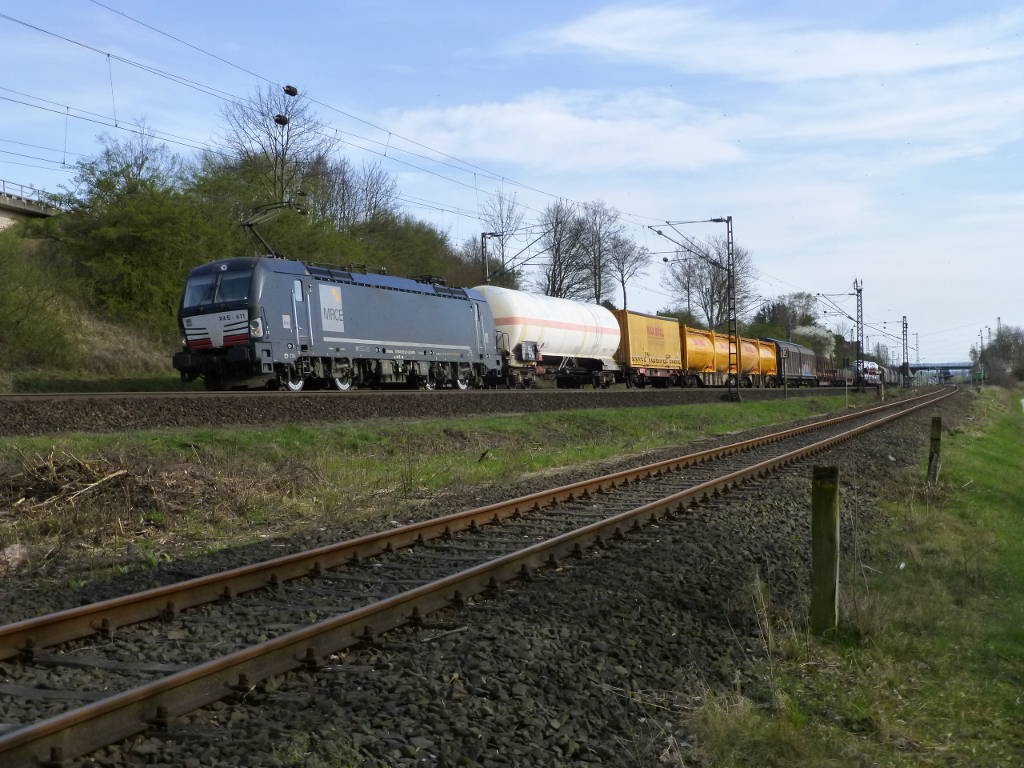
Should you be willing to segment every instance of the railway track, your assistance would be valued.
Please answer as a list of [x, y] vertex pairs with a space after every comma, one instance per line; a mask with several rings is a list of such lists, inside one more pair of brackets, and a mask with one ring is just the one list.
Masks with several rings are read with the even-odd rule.
[[260, 680], [300, 667], [314, 669], [334, 651], [369, 641], [393, 627], [421, 621], [432, 611], [454, 605], [515, 579], [681, 511], [690, 505], [931, 404], [953, 393], [943, 391], [624, 471], [305, 552], [0, 627], [0, 720], [10, 731], [0, 737], [0, 762], [7, 766], [55, 764], [151, 727], [164, 726], [180, 715], [215, 700], [252, 691]]
[[[449, 417], [502, 412], [543, 412], [571, 409], [681, 405], [720, 401], [723, 397], [723, 389], [650, 389], [641, 390], [487, 390], [426, 392], [393, 390], [346, 392], [194, 392], [31, 394], [0, 395], [0, 435], [21, 435], [69, 432], [100, 432], [235, 425], [260, 427], [285, 423], [318, 423], [392, 417]], [[818, 396], [842, 394], [843, 388], [789, 389], [789, 396]], [[744, 390], [744, 397], [750, 400], [783, 398], [783, 389], [757, 390]]]
[[[322, 398], [373, 399], [403, 397], [435, 398], [440, 397], [465, 397], [467, 393], [462, 390], [413, 390], [412, 389], [357, 390], [341, 393], [331, 390], [304, 390], [296, 393], [282, 390], [190, 391], [183, 390], [128, 392], [6, 393], [0, 395], [0, 402], [131, 399], [156, 400], [171, 398], [189, 398], [206, 399], [229, 398], [269, 399], [277, 398], [295, 400]], [[552, 389], [540, 388], [525, 390], [490, 389], [473, 391], [477, 393], [512, 394], [523, 397], [538, 396], [559, 396], [564, 397], [593, 396], [597, 398], [630, 390]], [[697, 396], [702, 393], [721, 396], [726, 390], [716, 388], [660, 389], [651, 387], [645, 391], [650, 394], [684, 395]], [[845, 392], [845, 387], [795, 387], [788, 390], [788, 395], [813, 394], [833, 394]], [[742, 390], [743, 395], [765, 392], [781, 397], [785, 394], [782, 388], [763, 390]]]

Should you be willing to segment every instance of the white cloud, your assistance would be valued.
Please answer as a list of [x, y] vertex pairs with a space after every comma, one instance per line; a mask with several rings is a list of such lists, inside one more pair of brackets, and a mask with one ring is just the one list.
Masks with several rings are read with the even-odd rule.
[[388, 121], [398, 133], [417, 136], [419, 141], [449, 153], [496, 162], [509, 162], [532, 169], [599, 172], [618, 168], [692, 170], [719, 163], [731, 163], [746, 159], [746, 153], [729, 139], [728, 121], [659, 92], [640, 90], [621, 93], [544, 91], [528, 94], [508, 103], [495, 102], [411, 111], [390, 116]]
[[778, 82], [898, 74], [1020, 58], [1024, 53], [1024, 12], [1014, 11], [925, 30], [899, 31], [871, 31], [844, 29], [799, 22], [748, 21], [707, 8], [654, 5], [643, 7], [615, 7], [604, 9], [549, 31], [532, 35], [517, 46], [520, 50], [549, 51], [553, 48], [588, 51], [596, 54], [654, 64], [684, 72], [725, 74], [749, 80]]

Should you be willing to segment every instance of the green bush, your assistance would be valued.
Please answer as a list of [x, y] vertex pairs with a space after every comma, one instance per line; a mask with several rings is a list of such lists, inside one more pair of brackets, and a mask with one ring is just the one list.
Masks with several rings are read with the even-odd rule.
[[75, 339], [78, 328], [75, 311], [43, 262], [37, 246], [21, 238], [14, 232], [0, 233], [0, 317], [5, 318], [4, 329], [0, 341], [5, 366], [10, 370], [20, 367], [41, 367], [69, 369], [79, 362]]

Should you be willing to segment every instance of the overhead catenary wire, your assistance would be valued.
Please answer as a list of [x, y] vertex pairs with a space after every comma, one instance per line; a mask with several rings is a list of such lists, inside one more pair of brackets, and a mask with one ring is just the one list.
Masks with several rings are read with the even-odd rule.
[[66, 173], [75, 173], [74, 169], [62, 167], [51, 167], [34, 164], [8, 160], [0, 158], [0, 164], [12, 165], [16, 166]]
[[[177, 74], [144, 64], [136, 60], [113, 53], [0, 12], [1, 18], [37, 31], [106, 57], [108, 65], [112, 59], [161, 77], [230, 103], [241, 104], [246, 101], [243, 97]], [[384, 146], [385, 150], [380, 152], [356, 143], [350, 139], [344, 142], [349, 146], [380, 157], [460, 186], [480, 192], [495, 198], [501, 193], [480, 190], [477, 184], [470, 184], [394, 156], [394, 150], [420, 157], [428, 161], [456, 167], [403, 148], [393, 147], [390, 142], [391, 137], [397, 135], [390, 132], [386, 143], [345, 130], [334, 129], [335, 134], [339, 133], [364, 141]], [[120, 128], [114, 97], [112, 73], [110, 79], [112, 102], [115, 108], [112, 122], [104, 122], [109, 127]], [[192, 148], [201, 148], [181, 141], [170, 141], [157, 134], [172, 135], [166, 132], [155, 131], [151, 133], [162, 140]], [[496, 181], [512, 181], [487, 171], [488, 177]], [[86, 114], [92, 114], [106, 121], [112, 120], [108, 117], [82, 110], [75, 109]], [[39, 101], [59, 104], [43, 98], [22, 94]], [[227, 156], [204, 144], [204, 150]], [[524, 204], [520, 204], [524, 209], [539, 213], [540, 211]], [[311, 102], [323, 104], [311, 98]], [[12, 92], [22, 93], [4, 88]]]
[[0, 153], [13, 156], [45, 162], [52, 163], [62, 166], [64, 165], [63, 160], [55, 160], [48, 158], [11, 151], [10, 150], [0, 149]]
[[[230, 157], [226, 153], [204, 145], [168, 138], [166, 133], [158, 130], [147, 127], [143, 129], [132, 128], [123, 122], [117, 126], [107, 118], [101, 118], [89, 117], [84, 114], [70, 114], [72, 118], [128, 132], [141, 136], [151, 136], [167, 143], [185, 147], [191, 149], [208, 152], [226, 157]], [[66, 113], [62, 110], [58, 110], [48, 107], [0, 95], [1, 100], [61, 115]]]
[[[370, 120], [308, 95], [310, 102], [388, 135], [386, 146], [389, 151], [392, 147], [392, 139], [395, 138], [431, 152], [441, 157], [459, 164], [465, 172], [484, 174], [492, 179], [555, 199], [569, 199], [562, 195], [547, 191], [524, 183], [406, 136]], [[219, 62], [274, 86], [283, 87], [283, 83], [216, 54], [182, 38], [157, 27], [98, 0], [89, 0], [95, 5], [211, 58]], [[661, 221], [656, 217], [622, 211], [624, 216], [651, 221]], [[420, 156], [433, 162], [442, 163], [439, 159]], [[364, 140], [373, 141], [366, 136]], [[410, 154], [410, 150], [401, 150]]]
[[68, 150], [66, 146], [63, 150], [58, 148], [44, 146], [11, 139], [0, 138], [0, 143], [5, 143], [28, 147], [30, 148], [56, 152], [62, 152], [67, 155], [71, 155], [85, 157], [87, 154], [75, 152]]

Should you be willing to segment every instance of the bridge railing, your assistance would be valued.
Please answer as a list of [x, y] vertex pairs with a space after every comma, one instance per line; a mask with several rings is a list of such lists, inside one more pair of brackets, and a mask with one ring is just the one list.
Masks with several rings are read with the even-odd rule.
[[24, 200], [37, 202], [42, 205], [49, 206], [51, 205], [48, 199], [48, 193], [28, 185], [18, 183], [7, 180], [0, 179], [0, 195], [8, 197], [20, 198]]

